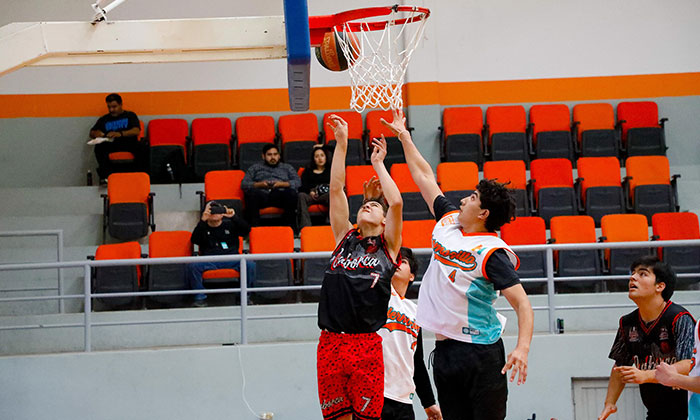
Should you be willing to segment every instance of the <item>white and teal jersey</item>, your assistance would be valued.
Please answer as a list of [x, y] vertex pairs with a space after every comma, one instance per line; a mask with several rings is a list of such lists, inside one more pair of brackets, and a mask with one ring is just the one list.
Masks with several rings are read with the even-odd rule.
[[[694, 338], [694, 347], [691, 360], [692, 364], [692, 368], [689, 375], [695, 377], [700, 376], [700, 366], [698, 366], [698, 353], [700, 350], [700, 322], [699, 320], [695, 327]], [[700, 394], [688, 391], [689, 400], [688, 401], [688, 420], [700, 420]]]
[[418, 300], [417, 322], [423, 328], [459, 341], [480, 344], [493, 344], [500, 338], [505, 325], [506, 318], [496, 312], [493, 304], [499, 294], [488, 279], [485, 270], [486, 260], [498, 249], [504, 249], [516, 270], [519, 264], [516, 254], [494, 233], [464, 233], [457, 219], [458, 211], [446, 213], [437, 223], [432, 234], [432, 244], [433, 252], [430, 263], [423, 277]]

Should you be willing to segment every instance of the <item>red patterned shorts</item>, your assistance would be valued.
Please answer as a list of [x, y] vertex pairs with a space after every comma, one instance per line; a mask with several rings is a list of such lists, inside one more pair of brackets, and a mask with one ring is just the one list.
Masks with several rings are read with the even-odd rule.
[[357, 334], [345, 334], [322, 331], [317, 350], [317, 374], [319, 398], [324, 419], [331, 420], [352, 413], [359, 419], [373, 420], [380, 419], [383, 406], [384, 378], [384, 368], [381, 336], [375, 333]]

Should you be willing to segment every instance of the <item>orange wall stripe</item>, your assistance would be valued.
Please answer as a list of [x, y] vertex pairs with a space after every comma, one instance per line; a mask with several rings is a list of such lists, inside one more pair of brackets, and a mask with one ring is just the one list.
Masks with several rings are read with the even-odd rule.
[[[405, 97], [409, 105], [441, 105], [445, 106], [508, 103], [598, 100], [644, 98], [700, 95], [700, 73], [677, 73], [669, 74], [497, 81], [473, 82], [422, 82], [408, 83], [405, 87]], [[250, 89], [246, 90], [231, 90], [121, 93], [125, 102], [125, 108], [136, 111], [140, 115], [171, 115], [194, 114], [289, 112], [287, 89]], [[0, 118], [95, 117], [106, 113], [104, 98], [108, 92], [103, 93], [0, 95]], [[319, 87], [311, 89], [310, 110], [348, 109], [350, 87]]]

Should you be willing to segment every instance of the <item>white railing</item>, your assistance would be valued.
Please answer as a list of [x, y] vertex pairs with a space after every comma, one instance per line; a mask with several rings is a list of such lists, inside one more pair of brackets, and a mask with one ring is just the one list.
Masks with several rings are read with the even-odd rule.
[[[241, 343], [248, 344], [247, 332], [248, 322], [252, 320], [298, 318], [312, 318], [317, 314], [293, 314], [248, 316], [247, 311], [247, 294], [282, 291], [319, 290], [321, 285], [307, 286], [262, 287], [247, 288], [247, 262], [252, 261], [324, 258], [330, 258], [331, 252], [296, 252], [272, 254], [240, 254], [234, 255], [167, 258], [153, 258], [118, 260], [94, 260], [48, 263], [5, 264], [0, 266], [0, 271], [49, 269], [54, 268], [59, 269], [80, 267], [84, 269], [83, 294], [64, 295], [59, 287], [59, 294], [52, 296], [37, 296], [1, 298], [0, 303], [9, 302], [52, 300], [82, 299], [84, 303], [84, 317], [82, 323], [16, 325], [0, 327], [0, 331], [45, 328], [84, 327], [84, 352], [90, 352], [92, 347], [91, 328], [102, 326], [135, 325], [219, 321], [240, 321]], [[173, 264], [200, 262], [222, 262], [225, 261], [240, 261], [240, 288], [207, 289], [206, 294], [229, 293], [240, 293], [240, 317], [207, 317], [191, 319], [146, 320], [101, 322], [92, 322], [92, 298], [182, 295], [202, 293], [202, 290], [185, 290], [108, 293], [91, 293], [91, 268], [98, 267]], [[571, 305], [558, 306], [554, 305], [554, 285], [558, 282], [627, 279], [629, 275], [610, 275], [571, 277], [555, 277], [553, 252], [565, 250], [672, 247], [685, 246], [700, 246], [700, 240], [685, 240], [681, 241], [658, 241], [574, 244], [557, 244], [516, 246], [512, 248], [516, 251], [546, 251], [546, 278], [523, 278], [523, 282], [547, 282], [547, 306], [534, 306], [533, 310], [548, 310], [549, 332], [556, 333], [556, 310], [618, 308], [633, 307], [633, 304]], [[416, 255], [426, 255], [432, 253], [429, 248], [413, 250]], [[679, 278], [699, 277], [700, 273], [677, 274]], [[700, 299], [696, 302], [681, 302], [686, 305], [700, 305]], [[498, 311], [511, 311], [511, 307], [502, 307]]]

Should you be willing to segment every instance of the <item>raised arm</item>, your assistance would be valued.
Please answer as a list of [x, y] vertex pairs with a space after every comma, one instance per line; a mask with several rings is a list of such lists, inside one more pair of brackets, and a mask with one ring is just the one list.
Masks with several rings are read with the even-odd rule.
[[348, 127], [347, 122], [333, 113], [329, 118], [330, 120], [328, 124], [334, 132], [336, 139], [336, 147], [332, 159], [329, 189], [329, 214], [332, 231], [337, 245], [343, 239], [352, 226], [349, 220], [349, 208], [347, 198], [344, 191], [345, 181], [345, 162], [347, 151]]
[[597, 420], [604, 420], [617, 411], [616, 403], [625, 386], [619, 373], [613, 365], [610, 375], [608, 387], [603, 410]]
[[405, 158], [411, 174], [432, 214], [433, 212], [433, 203], [436, 197], [442, 194], [430, 165], [423, 157], [418, 150], [412, 140], [410, 133], [405, 127], [405, 118], [402, 110], [392, 110], [393, 121], [390, 123], [383, 119], [380, 121], [396, 135], [403, 147]]
[[384, 196], [389, 208], [387, 212], [384, 232], [384, 236], [391, 256], [395, 259], [400, 252], [401, 242], [403, 201], [401, 195], [397, 186], [384, 165], [384, 159], [387, 154], [387, 142], [382, 134], [381, 139], [372, 139], [373, 151], [371, 157], [372, 165], [378, 176]]

